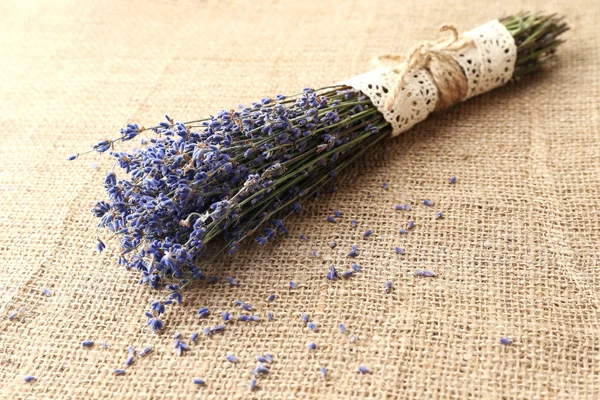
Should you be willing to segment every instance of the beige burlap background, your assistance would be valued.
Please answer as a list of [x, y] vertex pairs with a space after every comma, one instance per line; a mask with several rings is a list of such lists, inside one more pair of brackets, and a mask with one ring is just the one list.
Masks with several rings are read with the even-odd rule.
[[[285, 1], [251, 2], [167, 1], [1, 2], [0, 16], [0, 398], [191, 398], [334, 399], [357, 398], [598, 398], [600, 386], [600, 273], [598, 266], [600, 235], [600, 9], [596, 0], [458, 2], [430, 1]], [[68, 164], [66, 156], [114, 134], [125, 122], [155, 123], [165, 112], [182, 121], [279, 93], [293, 93], [306, 85], [325, 85], [368, 70], [372, 56], [409, 49], [416, 41], [434, 37], [441, 23], [453, 23], [463, 30], [520, 9], [542, 9], [566, 14], [572, 27], [556, 64], [544, 72], [436, 115], [371, 154], [339, 177], [337, 193], [308, 203], [302, 216], [289, 221], [290, 235], [265, 248], [250, 247], [214, 266], [219, 276], [233, 275], [241, 284], [194, 287], [183, 305], [168, 312], [162, 337], [148, 331], [142, 311], [156, 295], [137, 283], [137, 274], [117, 267], [114, 243], [101, 256], [94, 252], [95, 222], [89, 208], [104, 195], [101, 182], [112, 162], [95, 154]], [[182, 331], [186, 342], [192, 332], [219, 320], [217, 312], [235, 309], [232, 302], [239, 298], [255, 306], [256, 314], [275, 313], [274, 322], [232, 323], [223, 334], [201, 339], [181, 358], [171, 351], [171, 335]], [[328, 282], [324, 276], [331, 261], [342, 271], [351, 265], [345, 254], [352, 244], [359, 244], [361, 272], [348, 281]], [[255, 356], [267, 352], [275, 357], [271, 372], [252, 395], [247, 391]], [[112, 369], [122, 367], [129, 346], [154, 345], [155, 353], [134, 363], [125, 376], [112, 376]], [[414, 279], [414, 268], [432, 268], [440, 274], [436, 279]], [[302, 325], [299, 314], [309, 312], [319, 328], [315, 334]], [[194, 318], [200, 305], [215, 311], [206, 323]], [[337, 225], [323, 221], [336, 208], [345, 214]], [[106, 341], [108, 347], [81, 348], [81, 340]], [[353, 343], [336, 328], [341, 321], [358, 339]], [[415, 219], [416, 229], [403, 237], [397, 229]], [[394, 204], [412, 202], [414, 212], [395, 212]], [[433, 209], [416, 204], [425, 197], [436, 201]], [[360, 376], [355, 369], [362, 363], [374, 373]], [[228, 353], [241, 359], [236, 366], [223, 360]], [[499, 337], [513, 337], [514, 345], [500, 346]], [[393, 293], [383, 294], [384, 282], [394, 281]], [[327, 380], [318, 378], [321, 365], [330, 370]], [[360, 233], [369, 228], [376, 233], [364, 242]], [[193, 377], [205, 378], [206, 387], [193, 386]], [[405, 246], [407, 255], [398, 257], [392, 249]], [[270, 292], [278, 293], [274, 304], [264, 302]], [[22, 307], [18, 317], [8, 322], [7, 315]], [[37, 382], [23, 383], [26, 373], [37, 377]], [[298, 282], [298, 290], [288, 292], [288, 281]], [[443, 220], [432, 219], [438, 209], [446, 214]], [[452, 174], [459, 178], [455, 186], [446, 183]], [[306, 346], [312, 340], [319, 346], [311, 353]], [[41, 295], [42, 287], [52, 290], [51, 298]], [[352, 218], [358, 221], [357, 231], [348, 227]], [[326, 245], [335, 239], [340, 245], [334, 250]]]

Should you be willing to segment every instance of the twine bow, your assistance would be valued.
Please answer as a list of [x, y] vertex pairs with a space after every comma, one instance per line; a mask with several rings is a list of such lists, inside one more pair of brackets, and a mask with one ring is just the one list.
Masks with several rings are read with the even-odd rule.
[[403, 86], [407, 73], [414, 69], [422, 69], [428, 73], [438, 90], [438, 99], [435, 110], [439, 111], [461, 101], [468, 95], [468, 81], [461, 67], [453, 57], [455, 53], [473, 44], [472, 38], [459, 34], [456, 28], [451, 25], [444, 25], [440, 27], [440, 32], [449, 31], [453, 34], [451, 38], [442, 38], [432, 41], [425, 41], [415, 46], [409, 54], [408, 58], [398, 54], [385, 54], [377, 57], [376, 61], [381, 67], [393, 62], [390, 71], [398, 75], [397, 84], [391, 88], [389, 96], [386, 101], [385, 106], [387, 110], [391, 110]]

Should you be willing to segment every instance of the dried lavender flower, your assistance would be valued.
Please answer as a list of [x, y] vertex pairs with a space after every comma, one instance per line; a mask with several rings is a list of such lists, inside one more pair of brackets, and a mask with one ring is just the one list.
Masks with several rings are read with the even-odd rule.
[[271, 312], [267, 312], [266, 314], [268, 319], [270, 320], [268, 321], [272, 321], [274, 316], [273, 315]]
[[390, 293], [392, 289], [392, 282], [390, 281], [386, 281], [385, 286], [385, 293]]
[[315, 324], [311, 322], [308, 322], [307, 325], [307, 327], [313, 331], [317, 332], [317, 328]]
[[361, 270], [359, 269], [361, 269], [359, 265], [355, 263], [352, 263], [352, 269], [357, 272]]
[[257, 385], [257, 381], [256, 378], [252, 378], [251, 382], [250, 380], [249, 389], [250, 391], [254, 391]]
[[226, 358], [227, 361], [231, 363], [237, 363], [238, 361], [237, 357], [236, 357], [232, 355], [227, 355]]
[[404, 255], [405, 253], [405, 252], [404, 248], [399, 247], [395, 247], [395, 250], [396, 254], [400, 255]]
[[344, 324], [342, 323], [341, 322], [338, 326], [341, 333], [344, 334], [346, 333], [346, 328]]
[[90, 340], [86, 340], [81, 343], [81, 345], [84, 347], [90, 347], [94, 345], [94, 341]]
[[254, 371], [257, 373], [255, 374], [267, 374], [271, 371], [260, 362], [257, 362], [257, 365]]
[[443, 217], [443, 213], [440, 211], [436, 213], [436, 219], [442, 219]]
[[310, 319], [310, 317], [308, 313], [303, 313], [301, 316], [302, 320], [304, 323], [308, 323]]
[[427, 269], [415, 269], [414, 274], [415, 276], [430, 277], [436, 277], [437, 275], [433, 270]]
[[16, 311], [12, 312], [10, 315], [9, 313], [8, 320], [12, 320], [13, 319], [18, 315], [18, 311]]
[[384, 190], [388, 190], [389, 188], [389, 187], [387, 183], [383, 183], [382, 186], [382, 187]]
[[141, 351], [139, 352], [139, 356], [141, 357], [145, 357], [147, 355], [151, 352], [152, 352], [152, 347], [146, 347]]
[[356, 257], [358, 254], [358, 250], [356, 245], [352, 245], [351, 247], [351, 251], [348, 253], [347, 254], [348, 257]]
[[189, 350], [189, 346], [183, 342], [179, 340], [175, 340], [173, 346], [177, 355], [180, 356], [184, 353], [182, 352]]
[[334, 210], [334, 216], [337, 218], [341, 217], [342, 213], [338, 210], [336, 210], [338, 209]]
[[400, 211], [404, 210], [403, 206], [399, 204], [397, 205], [395, 205], [395, 210]]
[[401, 234], [407, 234], [408, 232], [408, 231], [402, 228], [399, 230], [400, 235]]
[[358, 368], [358, 372], [362, 373], [363, 374], [367, 374], [372, 372], [365, 366], [361, 365]]
[[273, 362], [273, 358], [271, 354], [267, 353], [264, 356], [266, 359], [268, 363], [272, 363]]
[[315, 350], [316, 348], [316, 344], [313, 342], [309, 343], [308, 346], [309, 350]]
[[351, 226], [352, 228], [356, 228], [357, 226], [357, 221], [353, 219], [352, 221], [351, 219]]
[[270, 294], [266, 300], [266, 301], [270, 302], [274, 301], [275, 297], [275, 294]]
[[233, 286], [238, 285], [238, 282], [232, 277], [228, 276], [227, 278], [226, 276], [226, 279], [228, 282], [229, 283]]
[[363, 239], [365, 239], [372, 235], [373, 231], [372, 230], [369, 230], [365, 231], [363, 235]]
[[425, 199], [424, 201], [423, 199], [423, 204], [426, 206], [433, 206], [433, 202], [431, 200], [427, 199]]
[[190, 338], [190, 342], [193, 343], [196, 341], [199, 335], [199, 333], [197, 332], [193, 332]]
[[320, 372], [321, 379], [322, 378], [326, 378], [327, 373], [327, 369], [325, 367], [321, 367]]
[[117, 376], [123, 375], [127, 372], [123, 369], [114, 369], [113, 372], [113, 374]]
[[43, 288], [42, 291], [43, 295], [47, 297], [49, 297], [53, 294], [52, 293], [49, 289], [45, 288]]
[[292, 290], [297, 288], [297, 284], [295, 282], [291, 281], [289, 283], [290, 290], [291, 288]]
[[23, 376], [25, 377], [23, 378], [25, 382], [30, 382], [36, 380], [36, 378], [34, 376], [30, 375], [25, 375], [27, 376]]
[[332, 223], [336, 223], [337, 222], [334, 216], [327, 216], [327, 218], [326, 218], [328, 222]]
[[500, 338], [500, 343], [504, 345], [509, 345], [513, 343], [512, 339], [507, 337], [504, 337]]
[[348, 271], [344, 271], [341, 275], [342, 277], [347, 279], [348, 278], [352, 277], [354, 273], [354, 270], [346, 270]]
[[334, 266], [334, 264], [331, 264], [329, 270], [329, 271], [327, 274], [327, 279], [332, 280], [333, 280], [336, 278], [337, 274], [337, 272]]
[[453, 184], [455, 183], [457, 178], [455, 177], [457, 176], [451, 176], [449, 179], [449, 184]]
[[201, 386], [205, 385], [205, 381], [202, 379], [198, 378], [194, 378], [193, 381], [194, 384], [197, 385]]

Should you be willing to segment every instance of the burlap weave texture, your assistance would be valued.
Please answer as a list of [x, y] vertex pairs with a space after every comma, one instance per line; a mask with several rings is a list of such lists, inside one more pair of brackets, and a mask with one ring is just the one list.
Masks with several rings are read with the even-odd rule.
[[[596, 0], [515, 1], [312, 1], [105, 1], [99, 2], [51, 1], [1, 2], [0, 11], [0, 399], [148, 398], [377, 399], [391, 398], [595, 399], [600, 393], [600, 284], [598, 265], [600, 246], [600, 7]], [[296, 93], [301, 87], [326, 85], [369, 70], [374, 55], [409, 49], [417, 41], [434, 37], [441, 23], [452, 23], [462, 31], [524, 8], [566, 13], [572, 28], [555, 64], [544, 72], [436, 114], [386, 144], [339, 176], [336, 193], [306, 203], [305, 212], [289, 222], [290, 234], [265, 248], [250, 246], [214, 265], [215, 275], [236, 277], [240, 286], [200, 284], [189, 293], [184, 304], [167, 313], [164, 334], [157, 337], [144, 326], [143, 309], [157, 296], [145, 286], [137, 286], [138, 275], [118, 267], [113, 242], [101, 256], [94, 253], [95, 223], [89, 208], [104, 195], [101, 182], [112, 161], [95, 155], [68, 163], [65, 156], [115, 134], [125, 122], [154, 123], [165, 113], [182, 122], [278, 93]], [[235, 298], [253, 305], [263, 322], [231, 325], [223, 334], [201, 339], [181, 358], [172, 353], [171, 335], [181, 331], [185, 339], [208, 324], [217, 324], [219, 311], [232, 310]], [[345, 256], [353, 243], [359, 246], [361, 271], [349, 280], [330, 282], [324, 278], [331, 261], [344, 271], [352, 262]], [[248, 389], [255, 356], [267, 352], [275, 356], [271, 371], [253, 394]], [[136, 360], [125, 376], [112, 376], [112, 370], [123, 366], [129, 345], [156, 348], [147, 358]], [[415, 268], [433, 268], [439, 275], [434, 279], [414, 279]], [[193, 313], [203, 305], [215, 311], [207, 323], [197, 321]], [[299, 314], [308, 312], [319, 328], [314, 334], [303, 325]], [[337, 225], [324, 220], [336, 208], [344, 214]], [[417, 223], [407, 236], [397, 232], [411, 219]], [[109, 344], [82, 349], [85, 338]], [[412, 203], [412, 211], [394, 211], [394, 204]], [[373, 374], [358, 375], [357, 365], [369, 366]], [[384, 294], [385, 280], [394, 281], [393, 293]], [[236, 366], [224, 360], [228, 353], [241, 359]], [[193, 386], [193, 377], [205, 378], [206, 387]], [[514, 345], [501, 346], [499, 337], [512, 337]], [[425, 197], [435, 201], [431, 209], [419, 204]], [[343, 336], [336, 326], [343, 321], [349, 332]], [[328, 368], [328, 379], [318, 377], [321, 366]], [[36, 375], [37, 381], [25, 384], [23, 375]], [[22, 307], [21, 313], [10, 322], [6, 316]], [[394, 246], [405, 247], [405, 256], [395, 255]], [[276, 302], [267, 305], [265, 298], [274, 291]], [[265, 311], [274, 312], [273, 322], [264, 321]], [[296, 291], [287, 290], [290, 279], [299, 284]], [[369, 228], [375, 233], [366, 241], [361, 234]], [[447, 184], [450, 175], [458, 176], [456, 185]], [[444, 212], [444, 219], [434, 220], [436, 210]], [[43, 287], [52, 291], [52, 297], [42, 296]], [[314, 340], [316, 352], [306, 348]]]

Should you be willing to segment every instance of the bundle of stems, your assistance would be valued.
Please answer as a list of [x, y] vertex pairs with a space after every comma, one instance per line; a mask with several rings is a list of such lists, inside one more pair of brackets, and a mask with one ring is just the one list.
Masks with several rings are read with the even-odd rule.
[[[119, 137], [97, 143], [92, 151], [110, 152], [125, 173], [120, 179], [111, 170], [104, 180], [108, 198], [97, 203], [92, 211], [99, 220], [99, 228], [106, 228], [120, 241], [119, 264], [138, 270], [141, 275], [140, 283], [145, 283], [156, 289], [166, 287], [168, 291], [165, 297], [152, 303], [148, 323], [155, 330], [162, 329], [162, 321], [157, 317], [165, 311], [164, 305], [182, 300], [182, 290], [196, 279], [206, 279], [201, 269], [223, 253], [234, 253], [244, 241], [251, 240], [263, 245], [286, 231], [284, 221], [290, 214], [300, 212], [302, 200], [318, 193], [341, 171], [390, 135], [391, 127], [367, 96], [352, 87], [342, 85], [313, 89], [307, 88], [295, 95], [266, 98], [240, 110], [223, 110], [208, 118], [181, 123], [168, 118], [150, 129], [131, 123], [121, 130]], [[559, 36], [569, 28], [560, 16], [525, 12], [499, 19], [516, 40], [517, 57], [513, 78], [520, 78], [537, 70], [550, 59], [562, 41]], [[144, 149], [132, 152], [114, 151], [114, 143], [132, 139], [145, 131], [154, 131], [156, 135]], [[97, 247], [100, 252], [105, 248], [104, 242], [98, 237]]]

